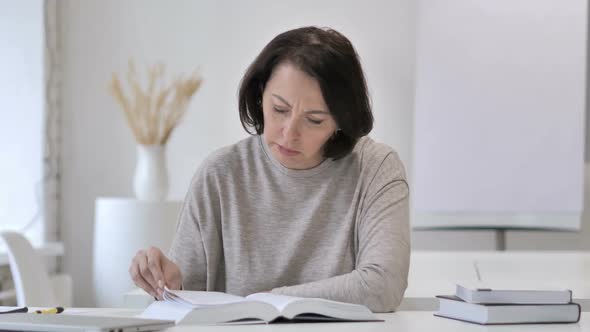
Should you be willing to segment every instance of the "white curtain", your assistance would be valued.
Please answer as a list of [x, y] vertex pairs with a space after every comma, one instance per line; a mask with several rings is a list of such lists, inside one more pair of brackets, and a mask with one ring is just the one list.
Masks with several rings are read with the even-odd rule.
[[23, 233], [35, 244], [59, 240], [58, 220], [59, 194], [58, 190], [59, 170], [59, 52], [57, 17], [58, 11], [58, 2], [54, 0], [24, 0], [22, 1], [0, 1], [0, 84], [0, 231], [11, 230]]

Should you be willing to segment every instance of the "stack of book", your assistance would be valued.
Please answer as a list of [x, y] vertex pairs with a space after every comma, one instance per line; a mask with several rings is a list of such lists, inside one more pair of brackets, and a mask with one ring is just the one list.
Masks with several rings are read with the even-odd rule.
[[572, 302], [572, 290], [505, 290], [457, 285], [455, 295], [441, 295], [436, 297], [440, 300], [439, 311], [435, 313], [436, 316], [449, 318], [468, 322], [486, 325], [491, 324], [528, 324], [551, 323], [575, 323], [579, 321], [581, 308], [579, 304]]

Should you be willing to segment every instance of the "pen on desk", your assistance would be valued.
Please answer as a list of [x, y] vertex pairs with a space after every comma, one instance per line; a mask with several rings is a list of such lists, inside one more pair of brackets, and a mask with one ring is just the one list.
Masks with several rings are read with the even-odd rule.
[[40, 314], [58, 314], [64, 311], [64, 308], [62, 307], [54, 307], [56, 308], [51, 308], [39, 310], [37, 310], [33, 313]]
[[28, 311], [28, 307], [21, 307], [23, 308], [10, 309], [12, 310], [4, 311], [0, 312], [0, 314], [4, 314], [19, 313], [27, 313]]

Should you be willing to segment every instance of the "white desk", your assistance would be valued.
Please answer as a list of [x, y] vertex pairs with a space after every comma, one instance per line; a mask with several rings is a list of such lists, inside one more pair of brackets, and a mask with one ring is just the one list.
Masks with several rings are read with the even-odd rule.
[[[340, 323], [297, 323], [238, 325], [222, 325], [214, 326], [196, 325], [176, 326], [163, 331], [168, 332], [187, 332], [191, 331], [218, 332], [283, 331], [309, 332], [313, 331], [334, 332], [348, 331], [379, 332], [405, 332], [420, 331], [455, 332], [483, 332], [487, 331], [500, 332], [516, 331], [521, 332], [579, 332], [590, 331], [590, 312], [582, 312], [580, 322], [573, 324], [539, 324], [482, 326], [434, 316], [432, 311], [399, 311], [394, 313], [376, 314], [386, 322]], [[109, 308], [67, 308], [65, 313], [104, 316], [131, 317], [140, 313], [141, 309]], [[6, 310], [13, 307], [0, 307], [0, 310]], [[29, 308], [35, 310], [39, 308]]]
[[[197, 331], [220, 332], [281, 331], [286, 332], [290, 331], [303, 332], [317, 331], [334, 332], [350, 331], [377, 332], [405, 332], [420, 331], [455, 332], [511, 331], [526, 332], [574, 332], [585, 331], [590, 332], [590, 313], [584, 311], [578, 324], [540, 324], [522, 325], [482, 326], [433, 316], [433, 312], [425, 311], [400, 311], [395, 313], [377, 314], [377, 316], [385, 320], [385, 322], [339, 323], [297, 323], [241, 325], [211, 326], [194, 325], [178, 326], [164, 330], [168, 332], [180, 332]], [[87, 309], [84, 314], [107, 316], [133, 316], [141, 310], [119, 309]]]
[[[590, 313], [583, 313], [580, 322], [576, 324], [520, 325], [494, 326], [482, 326], [433, 316], [433, 312], [402, 311], [395, 313], [377, 315], [386, 322], [344, 323], [313, 323], [279, 324], [240, 326], [199, 326], [199, 331], [218, 332], [223, 332], [278, 331], [286, 332], [290, 331], [303, 332], [315, 331], [332, 332], [362, 331], [367, 332], [409, 332], [418, 331], [457, 332], [486, 331], [551, 332], [590, 331]], [[176, 326], [164, 331], [168, 332], [181, 332], [196, 331], [195, 326]]]

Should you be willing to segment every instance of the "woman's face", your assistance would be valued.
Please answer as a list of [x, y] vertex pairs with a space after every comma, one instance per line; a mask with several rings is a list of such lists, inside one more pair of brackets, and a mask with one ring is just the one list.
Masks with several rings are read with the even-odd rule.
[[263, 137], [274, 157], [284, 166], [291, 169], [308, 169], [319, 165], [323, 160], [323, 147], [326, 142], [335, 132], [337, 125], [330, 113], [322, 95], [319, 84], [316, 80], [289, 63], [285, 63], [276, 66], [264, 89], [262, 102], [264, 122], [264, 128]]

